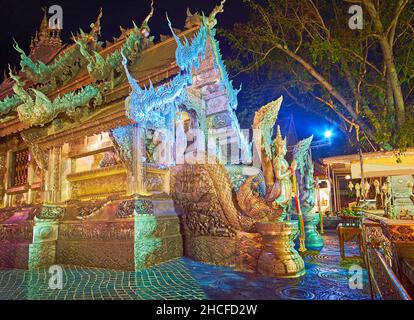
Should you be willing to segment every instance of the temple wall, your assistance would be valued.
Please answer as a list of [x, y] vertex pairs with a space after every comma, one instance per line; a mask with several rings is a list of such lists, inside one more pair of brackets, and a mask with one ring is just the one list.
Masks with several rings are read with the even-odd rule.
[[18, 241], [13, 240], [9, 241], [0, 241], [0, 269], [21, 269], [26, 270], [28, 269], [29, 253], [29, 246], [31, 242], [29, 240], [25, 241]]
[[117, 222], [97, 221], [69, 221], [61, 223], [59, 227], [59, 235], [57, 243], [56, 264], [73, 265], [123, 270], [134, 270], [134, 220], [128, 219], [128, 221]]
[[40, 188], [41, 180], [41, 174], [35, 162], [29, 156], [27, 164], [27, 179], [25, 183], [15, 186], [12, 179], [13, 161], [13, 154], [18, 151], [27, 149], [27, 145], [22, 141], [18, 135], [16, 135], [6, 140], [4, 144], [0, 145], [0, 252], [0, 269], [16, 268], [21, 269], [28, 269], [29, 259], [29, 247], [32, 242], [33, 234], [33, 227], [34, 223], [33, 219], [36, 206], [41, 200], [41, 192]]
[[7, 149], [5, 144], [1, 144], [0, 147], [0, 207], [6, 206], [5, 205], [5, 199], [6, 185], [7, 165]]
[[[137, 269], [136, 262], [137, 256], [142, 257], [143, 267], [147, 268], [169, 260], [178, 258], [183, 255], [182, 242], [182, 237], [180, 233], [180, 224], [170, 200], [153, 200], [153, 214], [146, 214], [142, 217], [153, 219], [153, 229], [147, 227], [146, 223], [141, 223], [135, 212], [137, 209], [134, 204], [134, 200], [119, 201], [119, 200], [103, 206], [88, 219], [80, 220], [76, 219], [78, 212], [77, 206], [67, 208], [64, 219], [59, 223], [59, 227], [56, 251], [56, 264], [73, 265], [108, 269], [133, 271]], [[144, 228], [144, 234], [136, 229], [137, 225]], [[147, 245], [148, 242], [156, 244], [152, 246]]]
[[259, 233], [254, 233], [238, 232], [236, 236], [232, 237], [224, 237], [208, 235], [209, 236], [200, 236], [184, 235], [184, 255], [194, 260], [210, 264], [226, 266], [232, 267], [239, 271], [253, 273], [257, 272], [258, 259], [263, 249], [262, 239]]
[[33, 222], [26, 222], [28, 223], [9, 225], [11, 224], [0, 224], [0, 269], [9, 269], [13, 268], [22, 269], [28, 269], [29, 253], [29, 246], [32, 241], [33, 233]]
[[84, 200], [100, 198], [105, 198], [110, 195], [117, 195], [124, 196], [127, 191], [127, 170], [125, 166], [117, 156], [114, 146], [106, 131], [98, 135], [88, 136], [70, 142], [67, 146], [62, 158], [62, 201], [73, 200]]
[[156, 216], [157, 225], [154, 232], [152, 236], [155, 239], [159, 239], [159, 245], [147, 258], [144, 267], [146, 268], [171, 260], [179, 258], [183, 256], [183, 243], [182, 236], [180, 232], [180, 222], [177, 216], [173, 215], [168, 215], [164, 216]]

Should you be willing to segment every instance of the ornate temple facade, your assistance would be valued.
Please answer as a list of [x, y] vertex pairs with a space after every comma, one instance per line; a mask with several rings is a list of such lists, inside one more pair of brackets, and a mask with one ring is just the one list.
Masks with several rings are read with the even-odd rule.
[[[15, 47], [21, 58], [20, 71], [10, 70], [9, 76], [0, 86], [0, 209], [0, 267], [34, 268], [52, 263], [75, 264], [133, 270], [141, 257], [133, 257], [137, 246], [143, 245], [142, 252], [153, 246], [158, 247], [158, 253], [145, 263], [150, 264], [182, 256], [182, 240], [170, 190], [171, 168], [185, 156], [196, 158], [198, 153], [212, 147], [225, 163], [235, 161], [226, 156], [228, 149], [237, 154], [236, 161], [241, 157], [241, 132], [234, 112], [237, 106], [237, 92], [229, 80], [215, 37], [215, 15], [223, 9], [219, 5], [209, 17], [188, 13], [184, 31], [171, 28], [172, 36], [161, 36], [159, 43], [154, 43], [148, 24], [153, 14], [153, 8], [141, 25], [127, 30], [121, 28], [121, 35], [112, 42], [103, 43], [100, 38], [102, 11], [88, 33], [80, 30], [69, 45], [62, 44], [58, 30], [50, 30], [45, 16], [38, 32], [31, 42], [29, 53], [24, 52], [15, 42]], [[136, 244], [134, 226], [134, 211], [155, 213], [161, 239], [155, 238], [154, 243]], [[207, 132], [214, 132], [213, 144]], [[153, 223], [149, 220], [135, 227]], [[192, 130], [202, 134], [191, 136]]]
[[[154, 6], [140, 26], [120, 30], [122, 34], [111, 43], [100, 40], [102, 11], [87, 33], [81, 29], [72, 39], [74, 43], [63, 45], [58, 30], [50, 30], [45, 16], [28, 52], [14, 45], [21, 58], [19, 70], [9, 70], [9, 75], [0, 86], [0, 268], [38, 269], [54, 265], [70, 265], [121, 270], [139, 270], [183, 256], [202, 262], [233, 267], [237, 270], [282, 278], [301, 277], [307, 272], [300, 252], [320, 249], [325, 245], [316, 227], [322, 218], [318, 184], [314, 180], [314, 167], [309, 151], [313, 136], [298, 142], [292, 149], [292, 162], [286, 161], [287, 147], [279, 126], [274, 132], [283, 96], [256, 111], [252, 125], [252, 143], [240, 128], [236, 115], [238, 89], [234, 88], [226, 70], [215, 35], [216, 15], [223, 11], [224, 0], [207, 16], [187, 12], [184, 30], [175, 29], [167, 17], [172, 36], [162, 36], [156, 44], [150, 32], [149, 24]], [[383, 271], [387, 268], [377, 250], [382, 243], [390, 253], [395, 242], [412, 241], [413, 223], [396, 224], [393, 230], [384, 229], [390, 224], [371, 216], [364, 228], [364, 258], [373, 260], [372, 269]], [[399, 258], [390, 254], [389, 261]]]

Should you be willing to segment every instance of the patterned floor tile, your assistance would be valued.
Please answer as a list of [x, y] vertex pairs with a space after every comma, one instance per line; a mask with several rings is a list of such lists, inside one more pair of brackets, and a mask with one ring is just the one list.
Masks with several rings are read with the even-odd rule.
[[174, 260], [141, 272], [126, 272], [70, 266], [64, 266], [63, 286], [62, 290], [49, 290], [49, 283], [50, 275], [46, 269], [33, 272], [18, 270], [0, 270], [0, 299], [39, 300], [146, 300], [209, 299], [238, 300], [269, 299], [314, 300], [370, 299], [367, 271], [363, 268], [363, 289], [351, 289], [349, 285], [349, 267], [356, 264], [362, 266], [362, 261], [358, 256], [358, 245], [354, 243], [347, 244], [347, 254], [355, 257], [344, 260], [340, 259], [338, 244], [336, 234], [328, 232], [324, 237], [325, 245], [321, 252], [307, 252], [303, 255], [307, 270], [305, 275], [299, 279], [279, 279], [238, 272], [226, 267], [208, 265], [185, 258]]

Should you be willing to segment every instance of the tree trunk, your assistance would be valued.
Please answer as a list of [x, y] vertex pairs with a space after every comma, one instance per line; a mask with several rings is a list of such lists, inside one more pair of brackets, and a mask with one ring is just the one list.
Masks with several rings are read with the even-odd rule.
[[275, 47], [282, 51], [292, 58], [297, 62], [302, 65], [305, 70], [319, 82], [321, 86], [345, 108], [351, 117], [354, 122], [359, 125], [361, 129], [365, 131], [365, 132], [370, 139], [374, 137], [372, 130], [363, 123], [358, 120], [358, 116], [353, 107], [320, 73], [309, 63], [285, 46], [279, 44], [275, 44]]
[[[379, 43], [383, 54], [384, 59], [384, 63], [386, 67], [389, 74], [388, 79], [391, 85], [393, 91], [394, 99], [397, 115], [397, 124], [400, 126], [405, 123], [405, 109], [404, 98], [402, 92], [401, 86], [398, 78], [398, 74], [394, 62], [392, 44], [389, 43], [387, 35], [384, 30], [384, 28], [380, 17], [373, 3], [369, 0], [362, 1], [363, 2], [373, 22], [375, 31], [379, 39]], [[400, 2], [400, 6], [402, 5]]]
[[402, 91], [398, 77], [398, 75], [393, 59], [393, 55], [392, 50], [386, 38], [381, 38], [380, 43], [384, 57], [384, 61], [386, 65], [389, 75], [388, 79], [391, 85], [393, 91], [396, 110], [397, 112], [397, 124], [400, 126], [405, 123], [405, 106], [404, 99]]

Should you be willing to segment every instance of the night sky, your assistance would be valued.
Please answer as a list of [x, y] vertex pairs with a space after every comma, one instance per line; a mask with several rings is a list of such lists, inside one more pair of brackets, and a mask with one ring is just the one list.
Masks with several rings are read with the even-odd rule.
[[[45, 1], [30, 0], [10, 1], [0, 0], [0, 63], [1, 79], [9, 63], [13, 66], [19, 67], [19, 55], [13, 48], [13, 37], [27, 53], [31, 38], [39, 27], [43, 14], [41, 7], [57, 4], [63, 7], [63, 21], [62, 40], [66, 43], [72, 43], [70, 39], [71, 33], [76, 33], [81, 27], [84, 31], [88, 32], [90, 23], [95, 21], [101, 6], [103, 10], [103, 17], [101, 21], [102, 29], [102, 40], [109, 40], [120, 35], [119, 26], [132, 27], [132, 20], [139, 26], [150, 10], [150, 0], [113, 0], [109, 1], [83, 0], [61, 1], [63, 0]], [[220, 0], [199, 1], [195, 0], [155, 0], [155, 13], [149, 24], [153, 35], [158, 39], [159, 34], [171, 35], [167, 24], [165, 14], [167, 11], [174, 28], [183, 29], [188, 6], [191, 12], [203, 11], [207, 16]], [[329, 124], [311, 114], [304, 111], [298, 107], [291, 106], [282, 108], [280, 117], [286, 117], [293, 114], [299, 139], [314, 134], [316, 140], [322, 138], [323, 130], [330, 128]], [[249, 14], [249, 8], [240, 0], [227, 0], [224, 13], [217, 15], [219, 28], [231, 29], [234, 23], [245, 21]], [[315, 150], [317, 156], [324, 156], [343, 153], [344, 137], [336, 130], [334, 140], [334, 146]], [[235, 86], [243, 83], [244, 88], [249, 85], [249, 77], [244, 74], [234, 79]], [[244, 106], [243, 94], [239, 94], [239, 109], [247, 109], [254, 113], [260, 106]], [[231, 52], [222, 40], [221, 48], [224, 59], [231, 59]], [[279, 94], [275, 93], [270, 97], [264, 91], [262, 95], [268, 99], [276, 98]]]

